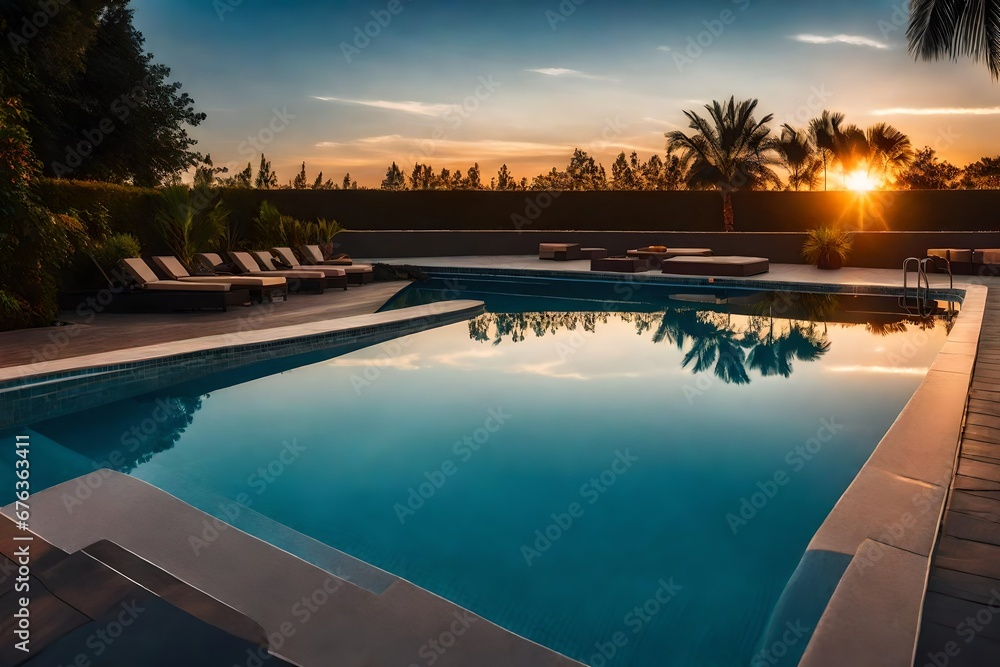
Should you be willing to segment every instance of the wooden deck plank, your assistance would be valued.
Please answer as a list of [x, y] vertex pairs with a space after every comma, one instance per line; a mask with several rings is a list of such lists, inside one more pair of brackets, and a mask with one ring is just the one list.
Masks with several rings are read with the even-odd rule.
[[[1000, 627], [986, 627], [969, 637], [967, 620], [986, 610], [992, 615], [990, 605], [1000, 604], [1000, 333], [1000, 291], [992, 289], [988, 297], [969, 399], [958, 464], [936, 549], [932, 557], [915, 664], [939, 664], [943, 655], [950, 667], [970, 665], [1000, 664]], [[946, 652], [949, 645], [958, 652]]]

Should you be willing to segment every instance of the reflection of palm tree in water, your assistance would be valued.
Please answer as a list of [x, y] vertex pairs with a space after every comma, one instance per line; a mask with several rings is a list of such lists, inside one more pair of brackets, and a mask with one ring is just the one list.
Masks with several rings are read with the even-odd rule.
[[738, 333], [732, 326], [728, 316], [689, 310], [669, 310], [663, 314], [661, 322], [653, 337], [654, 344], [665, 341], [675, 344], [679, 350], [683, 350], [689, 338], [692, 343], [682, 362], [682, 367], [692, 366], [692, 372], [701, 373], [713, 369], [716, 376], [729, 384], [746, 384], [750, 382], [745, 365], [746, 356]]
[[[690, 309], [670, 309], [663, 313], [617, 313], [623, 321], [633, 323], [639, 336], [653, 330], [653, 343], [669, 342], [685, 352], [681, 367], [690, 368], [693, 373], [711, 372], [728, 384], [749, 384], [748, 368], [755, 370], [765, 377], [775, 375], [790, 377], [795, 360], [807, 362], [817, 360], [829, 350], [831, 344], [816, 323], [787, 322], [777, 331], [773, 314], [783, 309], [776, 305], [768, 316], [751, 316], [746, 328], [739, 330], [731, 323], [731, 315]], [[597, 323], [607, 323], [612, 313], [488, 313], [469, 322], [470, 337], [474, 340], [499, 345], [504, 339], [522, 343], [528, 330], [539, 338], [562, 329], [595, 332]], [[818, 299], [818, 305], [829, 308], [830, 299]]]

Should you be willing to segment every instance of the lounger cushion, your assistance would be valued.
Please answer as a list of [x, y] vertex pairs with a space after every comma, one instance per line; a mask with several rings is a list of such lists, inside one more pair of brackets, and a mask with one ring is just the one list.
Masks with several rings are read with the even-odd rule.
[[160, 280], [153, 270], [141, 258], [128, 258], [121, 261], [122, 268], [134, 279], [142, 286], [149, 284], [155, 283]]
[[719, 256], [707, 257], [697, 256], [695, 257], [680, 257], [664, 260], [662, 264], [662, 272], [666, 274], [710, 276], [749, 276], [769, 272], [769, 260], [765, 258], [736, 256]]
[[289, 247], [276, 247], [271, 250], [279, 259], [289, 266], [293, 267], [301, 265], [301, 263]]
[[230, 283], [217, 283], [203, 282], [163, 280], [144, 285], [142, 289], [160, 291], [209, 292], [228, 292], [230, 289]]
[[251, 254], [247, 252], [234, 251], [229, 253], [230, 257], [240, 270], [241, 272], [248, 273], [257, 273], [261, 272], [261, 268]]
[[324, 273], [316, 270], [287, 270], [279, 267], [274, 263], [273, 258], [270, 254], [262, 251], [255, 251], [253, 254], [264, 268], [263, 275], [272, 274], [290, 279], [311, 280], [323, 280], [328, 276]]
[[178, 279], [182, 282], [208, 282], [213, 283], [228, 284], [239, 287], [251, 287], [255, 288], [272, 287], [279, 287], [285, 285], [287, 281], [284, 277], [251, 276], [247, 275], [245, 276], [191, 276]]
[[348, 266], [354, 262], [350, 258], [336, 259], [325, 259], [318, 245], [302, 245], [300, 249], [305, 261], [310, 264], [318, 264]]
[[[1000, 264], [1000, 249], [976, 249], [973, 256], [975, 263], [984, 264]], [[950, 261], [971, 261], [969, 260], [962, 260], [953, 258]]]
[[170, 256], [155, 256], [151, 259], [157, 267], [172, 279], [177, 280], [191, 276], [187, 270], [176, 257]]
[[973, 261], [973, 251], [970, 249], [944, 248], [938, 248], [927, 250], [927, 256], [932, 257], [937, 257], [949, 260], [953, 262], [965, 263], [969, 263]]

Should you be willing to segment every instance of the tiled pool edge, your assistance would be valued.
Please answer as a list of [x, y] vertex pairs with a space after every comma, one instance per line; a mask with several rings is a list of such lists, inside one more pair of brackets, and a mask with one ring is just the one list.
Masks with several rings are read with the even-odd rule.
[[805, 599], [828, 593], [830, 598], [823, 606], [800, 664], [806, 667], [831, 667], [844, 664], [913, 665], [928, 574], [954, 472], [988, 288], [968, 285], [962, 313], [926, 377], [815, 535], [779, 603], [771, 626], [774, 630], [762, 643], [766, 651], [788, 622], [802, 621], [795, 612], [816, 610]]
[[[443, 277], [461, 276], [496, 277], [549, 278], [574, 281], [591, 281], [595, 279], [626, 284], [660, 284], [715, 288], [725, 287], [761, 290], [792, 291], [837, 294], [881, 295], [897, 296], [902, 292], [901, 286], [825, 283], [798, 281], [768, 280], [763, 278], [703, 277], [683, 276], [653, 272], [635, 273], [619, 273], [571, 270], [476, 267], [447, 267], [436, 265], [418, 267], [430, 276]], [[936, 285], [931, 287], [931, 295], [946, 300], [950, 297], [960, 302], [965, 294], [965, 287], [948, 288]]]
[[138, 395], [189, 380], [259, 362], [313, 352], [328, 348], [368, 342], [374, 343], [469, 319], [481, 313], [485, 306], [479, 301], [448, 301], [423, 306], [288, 326], [209, 336], [33, 364], [0, 369], [0, 429], [98, 406], [121, 398], [123, 394]]

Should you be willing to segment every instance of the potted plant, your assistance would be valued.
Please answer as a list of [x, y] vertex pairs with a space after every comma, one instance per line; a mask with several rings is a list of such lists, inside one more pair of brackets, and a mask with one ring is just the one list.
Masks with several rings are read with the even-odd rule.
[[842, 229], [830, 227], [822, 227], [808, 232], [808, 237], [802, 248], [802, 256], [809, 262], [824, 270], [833, 270], [840, 269], [845, 263], [853, 245], [853, 241], [851, 233]]

